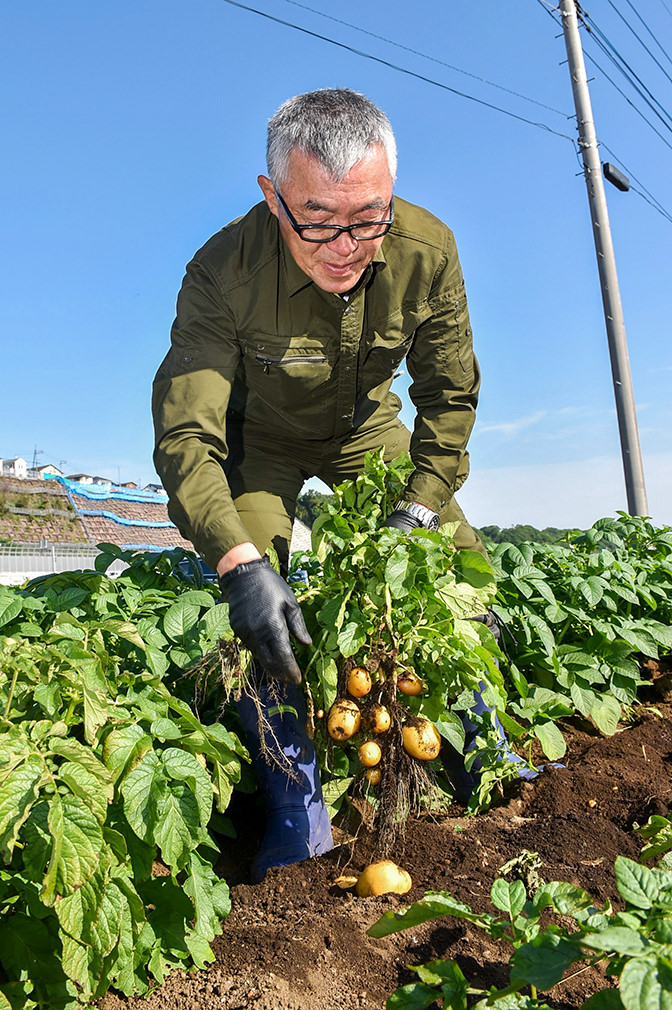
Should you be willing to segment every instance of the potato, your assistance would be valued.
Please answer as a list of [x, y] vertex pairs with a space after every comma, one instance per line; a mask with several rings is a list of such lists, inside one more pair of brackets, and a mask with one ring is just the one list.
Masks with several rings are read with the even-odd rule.
[[371, 864], [364, 869], [357, 880], [356, 889], [357, 895], [361, 897], [377, 896], [389, 893], [397, 893], [402, 894], [406, 893], [411, 889], [412, 883], [410, 875], [391, 860], [381, 860]]
[[367, 769], [365, 776], [367, 780], [370, 785], [375, 786], [379, 784], [381, 780], [382, 774], [380, 767], [375, 766]]
[[363, 667], [354, 667], [348, 675], [346, 684], [348, 693], [356, 698], [364, 697], [371, 691], [372, 685], [372, 679], [368, 670]]
[[380, 704], [374, 704], [370, 709], [367, 715], [367, 723], [369, 727], [374, 734], [380, 734], [386, 732], [389, 728], [391, 724], [391, 718], [389, 710], [384, 706]]
[[369, 769], [379, 764], [382, 756], [382, 752], [380, 747], [376, 741], [369, 740], [362, 744], [358, 750], [358, 757], [361, 764]]
[[347, 699], [336, 700], [330, 709], [327, 720], [327, 729], [332, 739], [339, 741], [345, 741], [349, 739], [358, 731], [361, 720], [361, 713], [356, 703]]
[[400, 692], [407, 696], [417, 696], [421, 694], [423, 690], [423, 682], [416, 674], [411, 672], [400, 677], [397, 682], [397, 686]]
[[402, 728], [402, 736], [404, 749], [413, 757], [419, 760], [432, 760], [438, 756], [441, 745], [441, 738], [434, 724], [426, 719], [420, 719], [412, 723], [405, 724]]

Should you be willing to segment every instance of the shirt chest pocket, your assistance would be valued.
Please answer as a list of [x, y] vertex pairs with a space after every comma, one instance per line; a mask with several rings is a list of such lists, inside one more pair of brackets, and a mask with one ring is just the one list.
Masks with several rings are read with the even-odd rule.
[[377, 323], [374, 321], [364, 334], [362, 367], [361, 371], [364, 387], [369, 389], [392, 377], [398, 367], [411, 349], [417, 328], [431, 313], [425, 302], [418, 305], [402, 306], [401, 310]]
[[243, 365], [247, 387], [277, 409], [288, 408], [300, 401], [322, 393], [332, 374], [332, 366], [325, 342], [313, 335], [297, 336], [285, 336], [256, 333], [242, 337]]

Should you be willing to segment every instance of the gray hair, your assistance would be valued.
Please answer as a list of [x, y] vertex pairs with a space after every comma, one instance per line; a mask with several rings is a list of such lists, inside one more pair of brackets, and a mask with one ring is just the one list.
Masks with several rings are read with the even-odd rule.
[[284, 102], [268, 122], [267, 149], [267, 170], [272, 183], [277, 187], [287, 181], [289, 155], [293, 149], [316, 159], [336, 181], [340, 181], [365, 155], [372, 146], [381, 145], [385, 151], [391, 176], [395, 179], [397, 166], [397, 155], [395, 138], [387, 115], [363, 95], [350, 89], [321, 89], [295, 96]]

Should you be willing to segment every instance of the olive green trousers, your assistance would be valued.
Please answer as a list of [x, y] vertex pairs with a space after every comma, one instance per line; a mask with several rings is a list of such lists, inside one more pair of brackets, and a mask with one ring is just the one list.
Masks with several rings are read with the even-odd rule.
[[[277, 552], [283, 570], [287, 570], [291, 537], [297, 499], [306, 480], [316, 476], [332, 488], [346, 480], [353, 480], [363, 472], [366, 453], [383, 447], [385, 460], [390, 461], [409, 449], [410, 432], [397, 418], [389, 416], [379, 424], [357, 430], [342, 437], [324, 441], [292, 439], [291, 444], [265, 426], [261, 429], [247, 422], [239, 424], [229, 422], [226, 429], [229, 448], [226, 471], [235, 506], [256, 547], [262, 554], [271, 543]], [[453, 496], [441, 512], [441, 523], [460, 522], [454, 538], [457, 549], [473, 549], [485, 554], [485, 549]]]

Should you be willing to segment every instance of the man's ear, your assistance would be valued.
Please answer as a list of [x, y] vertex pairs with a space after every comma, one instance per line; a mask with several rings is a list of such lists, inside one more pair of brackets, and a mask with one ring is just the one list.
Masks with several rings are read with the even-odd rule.
[[278, 218], [278, 209], [275, 188], [270, 178], [259, 174], [257, 181], [261, 189], [266, 202], [271, 212]]

